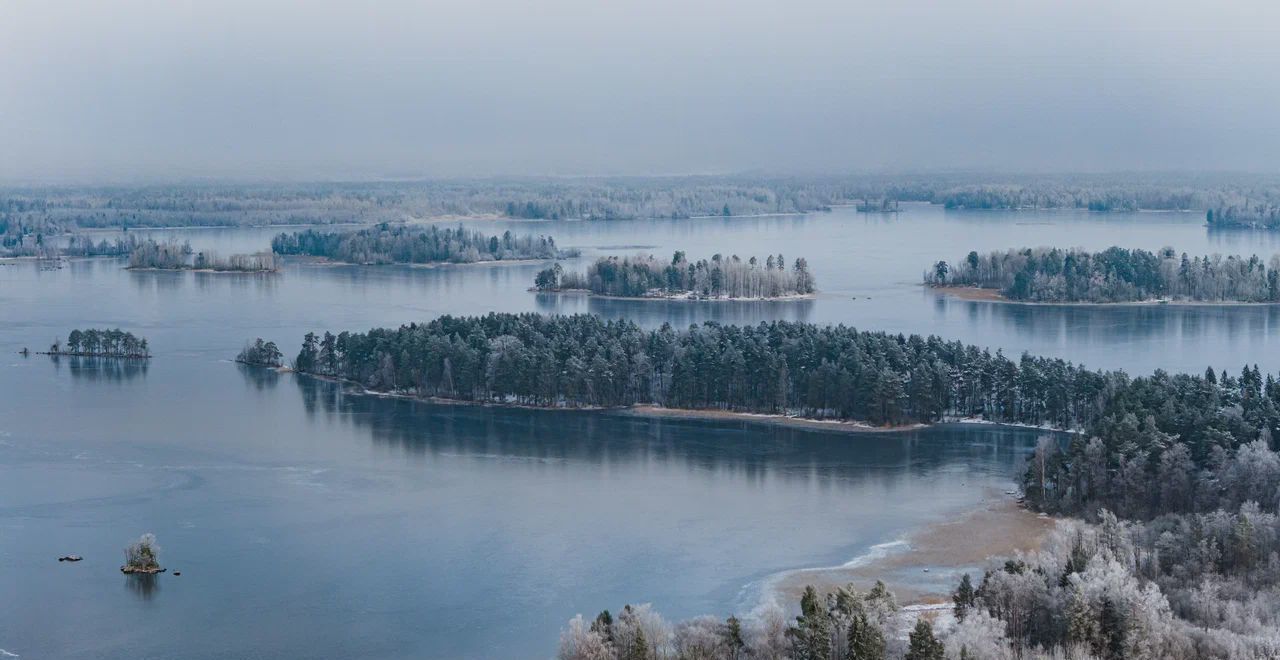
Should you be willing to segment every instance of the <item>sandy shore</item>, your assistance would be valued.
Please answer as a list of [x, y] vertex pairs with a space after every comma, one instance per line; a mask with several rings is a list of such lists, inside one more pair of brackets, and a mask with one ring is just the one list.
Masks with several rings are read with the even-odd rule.
[[828, 430], [867, 433], [897, 432], [925, 428], [926, 424], [916, 424], [897, 426], [876, 426], [863, 422], [813, 419], [794, 417], [777, 414], [750, 413], [708, 409], [676, 409], [647, 405], [637, 405], [626, 408], [618, 409], [615, 413], [623, 415], [689, 420], [703, 420], [725, 422], [744, 422], [819, 430]]
[[797, 602], [806, 586], [811, 584], [821, 592], [850, 584], [862, 590], [869, 589], [878, 580], [883, 580], [902, 605], [946, 603], [963, 572], [975, 572], [974, 580], [981, 578], [981, 567], [989, 558], [1038, 549], [1056, 526], [1055, 519], [1023, 509], [1011, 496], [992, 491], [987, 494], [980, 505], [954, 518], [919, 529], [900, 540], [876, 546], [870, 552], [842, 566], [798, 569], [774, 576], [765, 593], [783, 603]]
[[1001, 295], [998, 290], [973, 287], [945, 286], [926, 286], [931, 290], [940, 294], [962, 299], [967, 300], [998, 302], [1016, 302], [1008, 299]]

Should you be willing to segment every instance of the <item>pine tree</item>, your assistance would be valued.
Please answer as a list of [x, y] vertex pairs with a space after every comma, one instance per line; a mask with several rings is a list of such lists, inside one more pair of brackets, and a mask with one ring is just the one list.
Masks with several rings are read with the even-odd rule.
[[1099, 655], [1110, 660], [1119, 660], [1125, 657], [1126, 633], [1124, 617], [1115, 603], [1109, 598], [1104, 598], [1099, 619], [1099, 640], [1101, 648], [1096, 649]]
[[969, 610], [975, 606], [976, 602], [976, 596], [975, 591], [972, 585], [970, 575], [967, 573], [963, 575], [959, 585], [953, 595], [954, 611], [956, 619], [962, 621]]
[[811, 586], [807, 586], [801, 600], [801, 615], [796, 618], [796, 622], [786, 633], [793, 640], [793, 660], [830, 660], [830, 625], [827, 613], [821, 606], [815, 589]]
[[1097, 623], [1082, 592], [1077, 588], [1072, 590], [1070, 602], [1067, 611], [1067, 642], [1095, 649], [1098, 645], [1098, 636]]
[[724, 645], [728, 653], [729, 658], [734, 659], [743, 657], [747, 650], [746, 643], [742, 634], [741, 621], [735, 616], [729, 616], [726, 620], [724, 630]]
[[905, 656], [905, 660], [942, 660], [944, 656], [944, 644], [935, 638], [931, 624], [922, 617], [917, 623], [914, 629], [909, 635], [909, 648]]

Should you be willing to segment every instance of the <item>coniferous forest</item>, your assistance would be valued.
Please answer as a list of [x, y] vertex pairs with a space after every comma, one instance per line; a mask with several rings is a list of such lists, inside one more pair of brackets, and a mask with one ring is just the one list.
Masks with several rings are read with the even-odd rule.
[[770, 255], [762, 261], [753, 256], [744, 261], [736, 255], [726, 258], [717, 253], [709, 260], [688, 261], [683, 251], [676, 251], [670, 262], [663, 262], [651, 255], [639, 255], [632, 257], [603, 257], [590, 264], [585, 273], [565, 273], [559, 263], [539, 272], [535, 279], [535, 289], [544, 292], [572, 290], [587, 290], [594, 294], [623, 297], [768, 298], [811, 294], [815, 289], [815, 281], [805, 259], [799, 257], [789, 271], [782, 255]]
[[272, 250], [277, 254], [322, 257], [341, 262], [361, 264], [386, 264], [471, 263], [485, 261], [536, 259], [551, 259], [576, 256], [576, 251], [559, 249], [551, 236], [515, 235], [508, 231], [499, 236], [464, 229], [433, 226], [420, 227], [383, 223], [372, 227], [349, 232], [324, 232], [313, 230], [278, 234], [272, 241]]
[[925, 274], [925, 283], [936, 286], [962, 286], [995, 289], [1010, 300], [1033, 302], [1075, 302], [1104, 303], [1148, 301], [1164, 299], [1210, 302], [1280, 302], [1280, 256], [1273, 256], [1267, 263], [1257, 256], [1190, 256], [1167, 247], [1155, 253], [1144, 250], [1112, 247], [1096, 254], [1079, 249], [1026, 248], [982, 255], [975, 251], [956, 263], [938, 262]]

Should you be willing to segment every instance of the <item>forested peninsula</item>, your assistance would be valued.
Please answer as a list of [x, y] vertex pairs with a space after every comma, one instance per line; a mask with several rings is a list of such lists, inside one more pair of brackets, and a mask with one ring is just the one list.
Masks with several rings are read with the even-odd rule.
[[815, 281], [805, 259], [797, 258], [789, 271], [783, 255], [770, 255], [762, 261], [753, 256], [744, 261], [736, 255], [726, 258], [717, 253], [709, 260], [688, 261], [683, 251], [676, 251], [669, 263], [648, 255], [639, 255], [632, 257], [603, 257], [590, 264], [585, 273], [566, 273], [558, 263], [536, 274], [534, 289], [540, 292], [588, 291], [592, 294], [617, 297], [702, 300], [707, 299], [772, 299], [809, 295], [815, 291]]
[[916, 615], [898, 607], [884, 587], [806, 593], [796, 620], [770, 609], [746, 620], [703, 617], [670, 625], [646, 605], [626, 607], [619, 615], [573, 620], [562, 638], [562, 659], [654, 657], [698, 647], [706, 658], [741, 658], [746, 653], [782, 658], [913, 657], [1140, 657], [1271, 657], [1280, 644], [1268, 631], [1280, 624], [1280, 571], [1275, 570], [1280, 544], [1280, 458], [1273, 439], [1280, 428], [1280, 382], [1252, 367], [1229, 373], [1130, 376], [1120, 371], [1091, 371], [1063, 361], [1025, 355], [1015, 360], [955, 341], [776, 321], [743, 327], [707, 323], [684, 330], [644, 330], [632, 323], [592, 317], [495, 314], [481, 317], [452, 317], [365, 333], [308, 334], [294, 363], [301, 372], [346, 379], [376, 391], [474, 401], [545, 406], [619, 406], [640, 403], [898, 424], [980, 416], [988, 420], [1077, 430], [1067, 443], [1045, 436], [1031, 457], [1021, 485], [1028, 507], [1084, 518], [1064, 523], [1043, 550], [993, 564], [981, 578], [961, 580], [954, 595], [956, 624], [936, 633], [926, 620], [904, 640], [896, 633]]
[[1258, 256], [1190, 256], [1167, 247], [1157, 252], [1112, 247], [1097, 253], [1091, 253], [1080, 249], [1024, 248], [986, 254], [972, 252], [956, 263], [938, 262], [924, 275], [926, 284], [963, 295], [969, 295], [962, 287], [986, 290], [999, 294], [985, 298], [1025, 302], [1060, 303], [1122, 303], [1164, 301], [1186, 301], [1210, 303], [1280, 303], [1280, 256], [1274, 256], [1266, 263]]
[[456, 228], [381, 223], [373, 227], [349, 232], [321, 232], [314, 230], [280, 234], [272, 239], [272, 249], [276, 254], [320, 257], [339, 262], [358, 264], [411, 264], [458, 263], [563, 258], [577, 256], [577, 251], [558, 249], [553, 238], [545, 236], [513, 235], [509, 230], [498, 236], [464, 229], [461, 225]]

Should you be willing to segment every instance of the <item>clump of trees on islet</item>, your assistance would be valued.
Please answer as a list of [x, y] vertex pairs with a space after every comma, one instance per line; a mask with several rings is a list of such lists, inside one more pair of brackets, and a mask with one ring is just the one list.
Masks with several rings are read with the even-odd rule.
[[736, 298], [761, 299], [810, 294], [815, 291], [815, 281], [805, 258], [798, 258], [789, 271], [782, 255], [770, 255], [762, 261], [753, 256], [744, 261], [736, 255], [726, 258], [719, 254], [691, 263], [683, 251], [676, 251], [669, 262], [664, 262], [651, 255], [638, 255], [631, 257], [603, 257], [590, 264], [584, 274], [565, 272], [558, 263], [539, 272], [535, 279], [535, 289], [544, 292], [586, 290], [594, 294], [623, 297], [647, 297]]
[[73, 330], [69, 333], [65, 343], [57, 339], [51, 344], [48, 354], [53, 355], [88, 357], [101, 357], [143, 359], [151, 357], [147, 340], [116, 328], [117, 329], [103, 329]]

